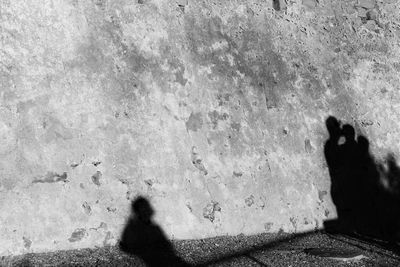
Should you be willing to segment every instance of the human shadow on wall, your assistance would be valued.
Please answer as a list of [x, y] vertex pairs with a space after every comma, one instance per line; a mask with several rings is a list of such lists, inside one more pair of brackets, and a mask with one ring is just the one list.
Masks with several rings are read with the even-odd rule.
[[131, 217], [128, 222], [123, 231], [119, 245], [121, 250], [129, 254], [137, 256], [143, 260], [147, 266], [153, 267], [154, 266], [190, 266], [175, 254], [172, 244], [169, 242], [161, 228], [153, 222], [152, 218], [154, 211], [151, 205], [147, 199], [143, 197], [137, 197], [132, 203], [132, 212]]
[[364, 136], [360, 135], [356, 138], [354, 127], [346, 123], [343, 127], [337, 118], [331, 116], [326, 121], [326, 125], [329, 135], [324, 147], [324, 152], [331, 179], [331, 194], [332, 200], [336, 207], [338, 216], [337, 220], [325, 222], [325, 228], [329, 231], [351, 234], [355, 234], [387, 241], [393, 243], [400, 240], [399, 230], [400, 222], [400, 170], [393, 155], [389, 154], [384, 162], [379, 163], [371, 154], [369, 150], [369, 140]]

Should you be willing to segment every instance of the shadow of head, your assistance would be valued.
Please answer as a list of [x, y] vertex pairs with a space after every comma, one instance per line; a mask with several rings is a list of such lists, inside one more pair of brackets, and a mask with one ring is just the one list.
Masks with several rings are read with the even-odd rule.
[[355, 139], [355, 131], [354, 127], [348, 124], [344, 124], [346, 125], [343, 125], [342, 129], [342, 133], [343, 135], [346, 139], [346, 141], [353, 140]]
[[340, 122], [334, 117], [333, 116], [329, 116], [326, 121], [326, 125], [329, 135], [331, 139], [339, 139], [341, 132]]
[[138, 197], [133, 201], [131, 205], [133, 215], [134, 214], [139, 219], [146, 222], [150, 222], [152, 217], [154, 213], [154, 211], [149, 202], [146, 198], [142, 197]]

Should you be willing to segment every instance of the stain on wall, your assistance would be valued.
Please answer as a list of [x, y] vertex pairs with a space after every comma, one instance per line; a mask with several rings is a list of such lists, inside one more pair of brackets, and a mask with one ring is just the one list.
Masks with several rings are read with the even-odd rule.
[[77, 229], [73, 232], [68, 240], [70, 242], [77, 242], [81, 240], [81, 239], [85, 237], [86, 231], [86, 229], [82, 228], [78, 228], [80, 229]]
[[328, 136], [324, 121], [330, 114], [355, 126], [357, 133], [365, 135], [371, 140], [371, 150], [378, 159], [389, 152], [399, 155], [398, 75], [400, 70], [399, 43], [400, 4], [395, 1], [289, 1], [178, 1], [155, 0], [143, 1], [33, 1], [2, 1], [0, 63], [0, 187], [1, 255], [111, 245], [116, 243], [130, 210], [130, 201], [140, 194], [148, 197], [156, 210], [156, 221], [171, 238], [200, 238], [219, 235], [253, 234], [263, 232], [300, 232], [321, 227], [323, 221], [337, 216], [330, 197], [330, 180], [323, 153], [323, 145]]

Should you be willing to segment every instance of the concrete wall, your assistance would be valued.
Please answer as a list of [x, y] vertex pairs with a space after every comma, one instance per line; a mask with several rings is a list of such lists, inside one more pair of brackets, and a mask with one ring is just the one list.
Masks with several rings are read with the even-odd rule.
[[323, 145], [328, 136], [324, 121], [330, 114], [356, 126], [357, 131], [370, 137], [373, 153], [378, 159], [390, 151], [399, 154], [400, 113], [399, 76], [399, 1], [329, 1], [325, 0], [261, 1], [124, 0], [108, 1], [47, 0], [9, 1], [0, 2], [0, 104], [0, 255], [110, 245], [116, 243], [130, 213], [130, 203], [138, 194], [148, 197], [157, 212], [155, 219], [171, 238], [193, 238], [266, 232], [297, 232], [321, 228], [323, 221], [337, 216], [329, 194], [330, 180], [323, 153]]

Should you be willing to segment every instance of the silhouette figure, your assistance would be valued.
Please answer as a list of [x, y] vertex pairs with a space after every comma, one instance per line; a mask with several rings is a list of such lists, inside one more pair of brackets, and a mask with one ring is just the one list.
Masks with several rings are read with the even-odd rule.
[[[400, 213], [399, 209], [400, 201], [400, 168], [396, 163], [394, 156], [389, 154], [386, 160], [386, 164], [378, 163], [371, 154], [369, 148], [369, 140], [364, 136], [358, 136], [356, 141], [356, 135], [353, 126], [346, 124], [342, 126], [339, 121], [335, 117], [331, 116], [326, 121], [326, 126], [329, 134], [329, 138], [326, 142], [324, 148], [325, 157], [331, 178], [331, 196], [337, 210], [338, 218], [332, 226], [332, 222], [326, 222], [325, 225], [328, 229], [348, 234], [355, 234], [382, 239], [394, 242], [400, 238]], [[343, 143], [339, 145], [339, 141], [344, 139]]]
[[331, 178], [331, 194], [332, 200], [336, 207], [339, 218], [343, 219], [344, 202], [341, 192], [342, 186], [343, 160], [341, 151], [341, 147], [339, 145], [339, 140], [341, 136], [341, 131], [340, 122], [336, 118], [331, 116], [326, 121], [326, 126], [329, 134], [329, 138], [326, 142], [324, 147], [324, 151], [325, 157], [328, 167]]
[[147, 199], [139, 197], [132, 202], [132, 207], [133, 217], [130, 218], [122, 234], [120, 245], [121, 250], [127, 253], [135, 255], [142, 259], [146, 264], [148, 266], [190, 266], [186, 263], [175, 254], [172, 245], [165, 236], [161, 228], [153, 223], [152, 218], [154, 211]]
[[359, 186], [359, 167], [358, 146], [355, 140], [355, 130], [350, 124], [343, 125], [341, 133], [345, 140], [345, 142], [339, 148], [341, 160], [340, 170], [341, 170], [340, 176], [338, 176], [340, 189], [341, 203], [341, 216], [347, 230], [353, 231], [357, 224], [357, 212], [359, 201], [359, 196], [354, 192], [357, 192], [357, 186]]

